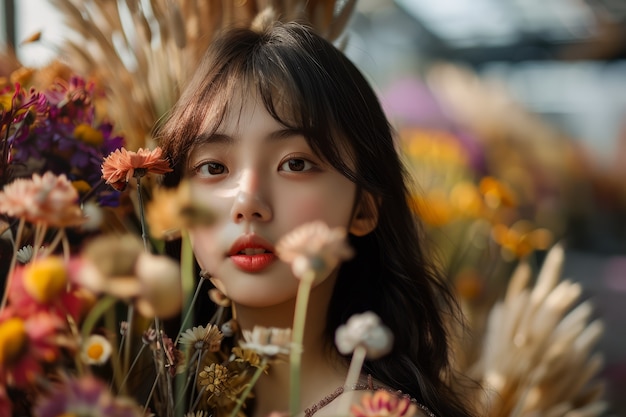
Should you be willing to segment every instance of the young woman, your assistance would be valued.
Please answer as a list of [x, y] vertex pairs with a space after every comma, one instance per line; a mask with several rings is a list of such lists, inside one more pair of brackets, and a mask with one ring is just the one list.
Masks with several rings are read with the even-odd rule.
[[[394, 333], [393, 352], [380, 359], [365, 362], [362, 381], [371, 376], [376, 385], [402, 391], [439, 417], [473, 415], [456, 391], [450, 368], [447, 320], [459, 319], [451, 293], [424, 252], [418, 226], [408, 203], [407, 177], [395, 148], [391, 129], [373, 90], [355, 66], [336, 48], [305, 26], [297, 23], [274, 23], [263, 29], [231, 29], [214, 41], [177, 105], [157, 134], [161, 146], [173, 163], [174, 172], [165, 179], [167, 185], [174, 185], [183, 177], [191, 179], [196, 197], [209, 203], [221, 217], [216, 225], [189, 231], [198, 265], [211, 276], [212, 283], [232, 300], [240, 327], [251, 330], [254, 325], [291, 328], [298, 282], [288, 265], [280, 262], [273, 252], [278, 240], [297, 226], [316, 220], [345, 228], [356, 255], [312, 288], [303, 346], [301, 400], [302, 410], [316, 404], [344, 383], [349, 361], [334, 348], [334, 331], [353, 314], [373, 310]], [[288, 364], [274, 366], [255, 386], [254, 417], [288, 409], [289, 377]], [[337, 401], [325, 401], [316, 416], [332, 414]]]

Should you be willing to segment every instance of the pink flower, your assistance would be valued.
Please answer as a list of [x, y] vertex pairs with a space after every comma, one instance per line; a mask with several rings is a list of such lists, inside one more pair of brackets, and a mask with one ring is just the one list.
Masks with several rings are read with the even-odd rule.
[[360, 405], [352, 405], [351, 410], [352, 417], [394, 417], [413, 416], [417, 410], [417, 406], [407, 397], [400, 397], [385, 390], [381, 389], [373, 393], [365, 393], [362, 398]]
[[43, 364], [56, 361], [60, 354], [60, 347], [57, 343], [57, 337], [64, 329], [64, 323], [59, 317], [45, 312], [41, 312], [25, 317], [18, 316], [13, 309], [7, 308], [2, 313], [0, 320], [0, 381], [6, 381], [7, 385], [19, 387], [26, 387], [39, 375], [43, 372]]
[[55, 227], [78, 226], [84, 222], [82, 212], [78, 204], [78, 193], [64, 174], [57, 176], [50, 172], [46, 172], [43, 176], [34, 173], [31, 179], [18, 179], [6, 185], [0, 193], [0, 212], [15, 218], [21, 218], [32, 223], [42, 223]]
[[281, 260], [292, 265], [293, 274], [301, 279], [307, 271], [313, 271], [320, 276], [331, 271], [342, 261], [353, 257], [353, 252], [346, 242], [346, 229], [339, 227], [331, 229], [320, 220], [300, 226], [282, 238], [276, 245], [277, 254]]
[[83, 308], [83, 298], [74, 284], [70, 284], [70, 278], [74, 273], [73, 269], [76, 262], [71, 262], [68, 266], [61, 258], [52, 256], [35, 260], [26, 265], [18, 266], [13, 273], [10, 283], [8, 299], [10, 305], [22, 318], [41, 312], [52, 314], [64, 319], [68, 314], [76, 320], [79, 316]]
[[124, 148], [117, 149], [104, 159], [102, 166], [102, 178], [115, 189], [121, 190], [125, 188], [126, 183], [135, 175], [142, 176], [146, 173], [164, 174], [172, 171], [167, 161], [162, 158], [162, 149], [158, 147], [152, 151], [140, 148], [137, 152], [129, 151]]

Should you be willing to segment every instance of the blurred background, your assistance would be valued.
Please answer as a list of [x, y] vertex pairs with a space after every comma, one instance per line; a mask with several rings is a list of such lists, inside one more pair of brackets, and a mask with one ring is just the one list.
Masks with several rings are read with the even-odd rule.
[[[561, 241], [567, 250], [563, 277], [581, 283], [585, 298], [594, 303], [594, 315], [604, 320], [607, 329], [599, 347], [606, 357], [602, 375], [607, 381], [607, 396], [611, 403], [610, 415], [626, 415], [626, 264], [626, 0], [360, 0], [343, 39], [347, 53], [370, 80], [398, 134], [399, 141], [416, 182], [415, 204], [440, 249], [439, 254], [467, 309], [478, 318], [499, 297], [515, 263], [522, 258], [540, 265], [547, 247]], [[0, 44], [15, 46], [16, 58], [25, 66], [44, 66], [56, 57], [54, 45], [62, 37], [64, 28], [56, 11], [44, 0], [0, 0]], [[37, 42], [21, 43], [38, 31], [43, 34]]]

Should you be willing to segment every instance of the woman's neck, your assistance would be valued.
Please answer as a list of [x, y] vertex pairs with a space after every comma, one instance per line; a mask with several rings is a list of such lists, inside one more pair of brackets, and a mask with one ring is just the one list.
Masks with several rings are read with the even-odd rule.
[[[301, 410], [311, 406], [344, 382], [347, 368], [336, 355], [329, 353], [325, 332], [327, 309], [334, 287], [334, 277], [330, 277], [312, 289], [308, 304], [306, 324], [304, 333], [303, 350], [301, 366]], [[254, 389], [256, 401], [254, 416], [266, 416], [273, 411], [288, 411], [290, 387], [289, 360], [271, 363], [268, 373], [261, 376]], [[293, 326], [295, 299], [282, 304], [263, 308], [249, 308], [238, 304], [235, 309], [237, 320], [242, 329], [252, 330], [254, 326], [289, 328]]]

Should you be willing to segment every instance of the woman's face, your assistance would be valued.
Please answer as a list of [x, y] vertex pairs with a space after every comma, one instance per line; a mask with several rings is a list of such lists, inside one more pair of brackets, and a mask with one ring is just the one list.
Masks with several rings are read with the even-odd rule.
[[272, 118], [258, 98], [251, 96], [242, 105], [236, 102], [216, 133], [193, 148], [189, 156], [187, 165], [194, 197], [217, 211], [218, 221], [210, 227], [197, 227], [189, 231], [194, 252], [201, 268], [210, 274], [215, 285], [236, 303], [253, 307], [265, 307], [278, 304], [295, 298], [299, 281], [292, 275], [290, 266], [280, 261], [275, 254], [275, 245], [280, 238], [298, 226], [316, 220], [322, 220], [330, 227], [349, 227], [355, 202], [356, 185], [314, 154], [302, 135], [285, 127]]

